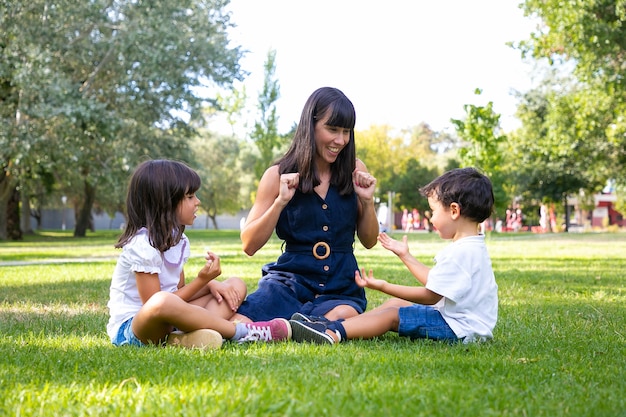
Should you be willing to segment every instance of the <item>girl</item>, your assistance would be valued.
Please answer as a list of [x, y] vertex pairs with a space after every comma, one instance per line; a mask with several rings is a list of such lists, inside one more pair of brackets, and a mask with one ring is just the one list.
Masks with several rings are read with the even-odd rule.
[[190, 256], [189, 241], [184, 233], [185, 227], [193, 224], [200, 202], [194, 193], [199, 189], [201, 181], [197, 173], [183, 163], [167, 160], [151, 160], [140, 164], [131, 177], [126, 204], [127, 223], [124, 232], [115, 246], [122, 249], [112, 279], [108, 307], [111, 314], [106, 330], [114, 345], [137, 345], [170, 343], [187, 347], [216, 348], [221, 346], [223, 338], [241, 341], [263, 340], [268, 341], [289, 339], [291, 331], [288, 322], [279, 320], [261, 323], [235, 324], [229, 320], [237, 310], [246, 294], [246, 285], [241, 279], [233, 277], [220, 282], [214, 279], [221, 274], [220, 259], [215, 253], [207, 251], [206, 263], [195, 278], [186, 284], [183, 266]]

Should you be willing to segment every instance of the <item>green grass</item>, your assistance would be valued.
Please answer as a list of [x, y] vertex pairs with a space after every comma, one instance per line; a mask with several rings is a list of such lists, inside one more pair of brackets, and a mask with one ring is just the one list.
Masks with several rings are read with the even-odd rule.
[[[21, 242], [0, 242], [0, 301], [0, 416], [170, 415], [241, 416], [556, 416], [626, 416], [626, 297], [624, 272], [626, 268], [626, 234], [490, 235], [487, 240], [499, 286], [500, 314], [493, 342], [473, 345], [450, 345], [427, 341], [410, 341], [391, 333], [378, 339], [325, 346], [292, 343], [239, 345], [228, 343], [220, 350], [208, 352], [168, 348], [114, 348], [106, 337], [108, 287], [118, 251], [112, 247], [119, 231], [91, 233], [87, 238], [74, 239], [68, 231], [30, 236]], [[273, 260], [280, 252], [280, 242], [274, 239], [253, 258], [243, 255], [237, 231], [189, 230], [193, 257], [185, 268], [191, 276], [202, 263], [202, 254], [208, 246], [222, 257], [223, 276], [239, 275], [253, 291], [263, 263]], [[376, 275], [402, 284], [415, 282], [397, 258], [378, 246], [368, 252], [357, 244], [356, 253], [362, 267], [374, 269]], [[434, 254], [448, 243], [431, 234], [410, 234], [411, 252], [430, 266]], [[387, 296], [368, 290], [369, 309], [385, 301]]]

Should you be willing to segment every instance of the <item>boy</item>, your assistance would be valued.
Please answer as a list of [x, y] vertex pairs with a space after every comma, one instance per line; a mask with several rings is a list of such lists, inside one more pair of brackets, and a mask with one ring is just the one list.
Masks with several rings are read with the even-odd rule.
[[490, 179], [472, 168], [450, 170], [420, 189], [420, 193], [427, 197], [432, 214], [431, 221], [442, 239], [451, 239], [452, 243], [435, 256], [435, 267], [429, 268], [410, 255], [406, 235], [400, 243], [382, 232], [378, 238], [382, 246], [398, 256], [423, 287], [397, 285], [374, 277], [372, 271], [355, 271], [355, 281], [359, 286], [377, 290], [395, 297], [372, 310], [344, 321], [326, 321], [296, 313], [291, 320], [292, 340], [331, 344], [350, 339], [367, 339], [382, 335], [390, 330], [413, 339], [423, 338], [453, 342], [462, 341], [466, 343], [491, 339], [497, 319], [498, 306], [497, 287], [483, 236], [478, 233], [479, 225], [492, 214], [494, 198]]

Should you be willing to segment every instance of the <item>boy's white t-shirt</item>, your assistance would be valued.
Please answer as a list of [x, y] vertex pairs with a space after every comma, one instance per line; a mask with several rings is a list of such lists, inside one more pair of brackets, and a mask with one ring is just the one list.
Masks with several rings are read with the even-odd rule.
[[136, 272], [141, 272], [159, 275], [161, 291], [174, 292], [178, 289], [182, 270], [190, 255], [190, 250], [187, 237], [184, 235], [177, 245], [162, 253], [150, 245], [147, 229], [142, 228], [137, 233], [122, 249], [114, 271], [110, 288], [110, 298], [107, 305], [110, 313], [110, 318], [107, 325], [107, 333], [112, 340], [116, 337], [120, 326], [127, 320], [135, 315], [143, 305], [137, 289]]
[[483, 234], [460, 239], [450, 244], [435, 256], [435, 266], [430, 270], [425, 287], [443, 297], [434, 307], [440, 312], [447, 323], [457, 336], [467, 342], [490, 339], [497, 320], [498, 310], [498, 288], [496, 284], [491, 262], [484, 239]]

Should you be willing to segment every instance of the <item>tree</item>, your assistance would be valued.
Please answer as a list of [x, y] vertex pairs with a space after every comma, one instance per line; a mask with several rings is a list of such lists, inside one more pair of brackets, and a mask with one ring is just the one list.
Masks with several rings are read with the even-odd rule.
[[195, 159], [199, 166], [198, 171], [202, 179], [202, 185], [197, 194], [201, 202], [201, 206], [207, 213], [212, 222], [215, 229], [219, 229], [216, 217], [219, 213], [234, 213], [242, 207], [241, 184], [242, 172], [241, 159], [239, 158], [240, 146], [236, 138], [225, 136], [219, 137], [209, 132], [204, 132], [196, 141], [194, 148], [196, 155]]
[[[569, 84], [564, 80], [547, 80], [544, 84], [524, 94], [516, 112], [523, 125], [514, 136], [515, 146], [510, 149], [509, 153], [511, 160], [515, 161], [512, 170], [522, 195], [528, 200], [541, 201], [545, 199], [566, 205], [567, 196], [579, 194], [582, 189], [586, 195], [592, 195], [604, 185], [611, 168], [604, 166], [606, 143], [596, 138], [604, 134], [598, 123], [596, 127], [586, 124], [591, 120], [586, 116], [591, 112], [595, 113], [595, 118], [601, 118], [603, 104], [579, 92], [577, 83]], [[560, 92], [553, 87], [557, 84], [561, 86]], [[569, 224], [566, 218], [566, 229]]]
[[260, 179], [263, 173], [273, 162], [278, 149], [282, 146], [283, 142], [278, 134], [278, 118], [276, 114], [276, 102], [280, 96], [280, 90], [278, 82], [275, 78], [276, 64], [275, 65], [276, 54], [276, 50], [270, 50], [267, 55], [267, 59], [264, 65], [264, 82], [262, 91], [258, 97], [259, 120], [255, 122], [253, 131], [251, 137], [259, 150], [260, 156], [255, 165], [255, 172], [257, 179]]
[[427, 199], [420, 194], [419, 188], [425, 185], [434, 179], [439, 175], [439, 171], [435, 168], [429, 168], [420, 164], [418, 160], [414, 158], [409, 158], [393, 175], [391, 179], [391, 189], [395, 191], [397, 198], [395, 202], [395, 208], [399, 210], [416, 208], [422, 213], [430, 209], [428, 203]]
[[[4, 173], [0, 182], [0, 213], [4, 213], [9, 192], [23, 181], [37, 181], [36, 177], [24, 175], [37, 169], [55, 176], [57, 189], [77, 203], [77, 224], [74, 236], [84, 236], [93, 206], [119, 207], [119, 201], [110, 202], [109, 190], [117, 190], [137, 163], [145, 157], [165, 157], [189, 159], [188, 139], [194, 134], [183, 114], [195, 115], [206, 101], [197, 91], [202, 88], [209, 91], [214, 86], [228, 86], [242, 76], [239, 68], [240, 48], [230, 48], [226, 32], [230, 24], [229, 15], [223, 12], [227, 0], [185, 0], [181, 2], [107, 2], [99, 0], [84, 2], [58, 1], [53, 6], [42, 0], [27, 2], [1, 2], [0, 21], [3, 28], [3, 39], [0, 44], [0, 98], [4, 103], [0, 131], [1, 164]], [[0, 215], [0, 236], [6, 228], [6, 221]]]
[[418, 208], [425, 211], [427, 204], [419, 192], [419, 188], [429, 182], [437, 176], [440, 170], [436, 145], [440, 134], [434, 131], [424, 122], [414, 127], [396, 132], [389, 126], [371, 126], [368, 130], [356, 132], [357, 155], [366, 165], [368, 169], [377, 179], [377, 196], [382, 200], [391, 192], [395, 192], [395, 200], [394, 204], [396, 209], [409, 208]]
[[231, 90], [230, 94], [226, 95], [218, 94], [216, 100], [217, 108], [210, 107], [212, 110], [226, 113], [226, 119], [231, 128], [232, 137], [236, 137], [235, 126], [237, 124], [243, 110], [244, 110], [247, 97], [246, 89], [244, 85], [241, 90], [234, 88]]
[[[546, 60], [554, 67], [570, 64], [575, 80], [575, 88], [570, 89], [567, 96], [560, 94], [549, 103], [556, 109], [547, 116], [558, 124], [554, 130], [550, 124], [547, 135], [561, 136], [565, 146], [577, 152], [569, 152], [575, 157], [581, 147], [590, 159], [585, 162], [588, 167], [587, 174], [602, 173], [607, 178], [616, 178], [620, 184], [626, 183], [626, 97], [626, 85], [624, 81], [626, 74], [626, 3], [622, 0], [618, 1], [600, 0], [590, 1], [526, 0], [522, 6], [526, 14], [538, 17], [542, 23], [529, 39], [517, 45], [523, 55]], [[574, 119], [569, 123], [559, 117], [556, 108]], [[592, 183], [598, 178], [588, 178]]]
[[[488, 102], [486, 106], [465, 105], [466, 118], [462, 120], [458, 119], [450, 119], [455, 126], [458, 137], [464, 142], [458, 154], [462, 166], [471, 166], [482, 170], [492, 181], [495, 200], [495, 206], [496, 212], [504, 210], [509, 203], [509, 197], [504, 188], [506, 181], [503, 166], [503, 151], [502, 146], [506, 140], [506, 136], [500, 133], [500, 115], [494, 112], [492, 102]], [[481, 95], [481, 89], [476, 89], [474, 94]]]
[[389, 191], [394, 191], [390, 186], [390, 182], [396, 166], [400, 159], [404, 158], [403, 153], [400, 149], [402, 148], [402, 139], [399, 137], [390, 137], [393, 135], [391, 127], [386, 125], [380, 126], [372, 126], [367, 130], [355, 132], [356, 157], [362, 160], [370, 173], [376, 177], [377, 181], [377, 195], [380, 199]]

